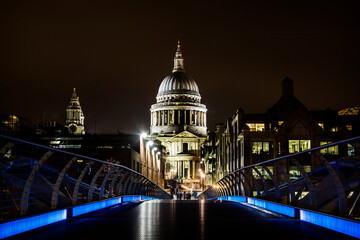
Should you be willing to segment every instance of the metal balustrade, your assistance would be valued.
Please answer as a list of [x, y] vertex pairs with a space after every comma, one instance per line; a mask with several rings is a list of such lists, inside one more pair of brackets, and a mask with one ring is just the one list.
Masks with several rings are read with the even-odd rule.
[[20, 140], [0, 135], [0, 220], [8, 220], [21, 216], [32, 215], [56, 209], [62, 209], [68, 207], [125, 195], [142, 195], [150, 198], [165, 199], [173, 198], [166, 191], [144, 176], [128, 168], [117, 164], [59, 150]]
[[[325, 145], [315, 148], [244, 167], [227, 175], [204, 191], [199, 196], [200, 199], [213, 199], [228, 196], [244, 196], [261, 199], [326, 213], [349, 218], [360, 218], [360, 137], [350, 139]], [[331, 147], [337, 147], [339, 154], [335, 155], [327, 155], [327, 150]], [[310, 172], [304, 167], [310, 163], [315, 168]], [[349, 157], [348, 151], [350, 145], [356, 152]], [[291, 165], [292, 172], [289, 170]]]

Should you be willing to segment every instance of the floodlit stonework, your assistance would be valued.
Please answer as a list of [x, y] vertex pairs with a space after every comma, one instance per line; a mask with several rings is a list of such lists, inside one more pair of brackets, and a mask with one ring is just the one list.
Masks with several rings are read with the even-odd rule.
[[151, 114], [151, 119], [150, 134], [147, 139], [158, 140], [165, 149], [166, 158], [165, 167], [165, 184], [172, 185], [176, 182], [182, 184], [185, 188], [187, 187], [195, 189], [200, 187], [201, 181], [200, 165], [202, 144], [206, 138], [207, 130], [206, 116], [207, 110], [205, 105], [201, 103], [201, 97], [197, 83], [185, 72], [184, 65], [184, 61], [181, 50], [180, 43], [178, 43], [174, 61], [174, 67], [172, 73], [161, 82], [156, 99], [157, 103], [152, 105], [150, 110]]

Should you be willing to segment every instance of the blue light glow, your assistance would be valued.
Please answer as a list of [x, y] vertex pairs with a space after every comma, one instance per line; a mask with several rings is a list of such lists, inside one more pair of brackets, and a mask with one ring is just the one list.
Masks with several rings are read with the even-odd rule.
[[295, 210], [293, 207], [287, 206], [280, 204], [270, 202], [262, 200], [250, 198], [247, 198], [247, 203], [262, 208], [275, 212], [295, 218]]
[[223, 196], [225, 197], [218, 197], [217, 200], [228, 200], [228, 196]]
[[246, 203], [247, 201], [247, 197], [243, 196], [228, 196], [228, 200], [231, 201], [242, 202]]
[[159, 199], [155, 198], [145, 196], [141, 196], [141, 200], [157, 200]]
[[348, 235], [358, 238], [360, 238], [360, 223], [349, 220], [339, 218], [319, 213], [311, 212], [313, 211], [300, 210], [300, 220], [304, 221], [320, 226], [339, 232]]
[[141, 196], [123, 196], [122, 198], [122, 202], [139, 201], [141, 201]]
[[72, 208], [72, 215], [73, 217], [87, 213], [101, 209], [118, 204], [120, 204], [122, 201], [122, 197], [118, 197], [116, 198], [110, 199], [92, 203], [82, 205], [78, 206]]
[[1, 239], [15, 235], [24, 232], [37, 228], [53, 223], [58, 222], [67, 218], [67, 211], [65, 210], [57, 210], [59, 211], [55, 211], [48, 213], [16, 220], [13, 221], [0, 224], [0, 239]]

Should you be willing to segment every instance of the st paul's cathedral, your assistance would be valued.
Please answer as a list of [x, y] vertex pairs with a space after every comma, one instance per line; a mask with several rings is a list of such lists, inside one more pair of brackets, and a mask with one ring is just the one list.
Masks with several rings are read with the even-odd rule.
[[205, 105], [201, 103], [201, 97], [197, 83], [185, 72], [184, 63], [184, 59], [181, 50], [180, 42], [178, 42], [177, 49], [174, 60], [174, 67], [171, 74], [164, 78], [160, 85], [156, 99], [156, 104], [152, 105], [150, 110], [151, 116], [150, 138], [159, 142], [164, 150], [165, 160], [164, 178], [166, 182], [174, 180], [188, 187], [199, 187], [201, 182], [201, 172], [200, 168], [201, 156], [201, 147], [206, 138], [207, 131], [206, 116], [207, 110]]

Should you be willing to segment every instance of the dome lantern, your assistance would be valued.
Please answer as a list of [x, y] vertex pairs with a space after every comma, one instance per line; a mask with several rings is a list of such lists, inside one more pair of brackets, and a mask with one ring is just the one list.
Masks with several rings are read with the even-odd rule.
[[180, 71], [181, 72], [185, 72], [184, 67], [184, 60], [182, 56], [180, 41], [179, 39], [178, 41], [176, 54], [175, 52], [174, 65], [174, 67], [172, 72], [176, 72]]

